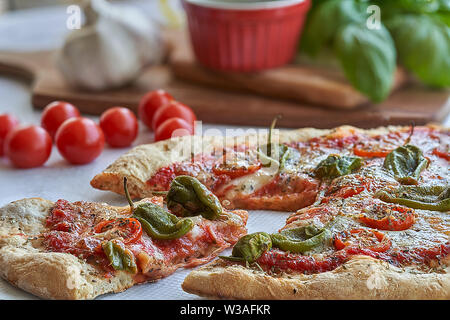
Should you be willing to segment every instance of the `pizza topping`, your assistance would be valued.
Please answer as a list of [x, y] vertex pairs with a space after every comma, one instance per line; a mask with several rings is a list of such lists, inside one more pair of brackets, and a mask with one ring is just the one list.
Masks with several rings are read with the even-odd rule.
[[391, 242], [389, 238], [384, 234], [378, 231], [371, 229], [353, 229], [349, 231], [344, 231], [337, 233], [334, 237], [334, 245], [337, 250], [341, 250], [347, 247], [352, 247], [368, 249], [375, 252], [384, 252], [388, 250], [391, 246]]
[[320, 244], [325, 243], [331, 239], [331, 233], [328, 229], [324, 228], [321, 229], [316, 227], [316, 226], [312, 224], [307, 226], [284, 230], [276, 234], [271, 235], [273, 246], [285, 251], [296, 253], [303, 253], [309, 251]]
[[113, 240], [102, 243], [102, 247], [104, 252], [110, 263], [111, 267], [115, 270], [124, 270], [130, 273], [136, 274], [137, 270], [137, 266], [136, 263], [135, 258], [132, 252], [124, 246], [124, 244], [117, 240]]
[[125, 244], [130, 243], [136, 242], [141, 238], [142, 234], [142, 230], [141, 223], [137, 219], [133, 218], [121, 218], [117, 219], [111, 220], [106, 220], [99, 223], [93, 228], [96, 233], [103, 233], [104, 238], [116, 238], [120, 237]]
[[180, 219], [175, 215], [167, 211], [161, 207], [153, 203], [146, 202], [139, 204], [136, 208], [134, 205], [129, 194], [127, 186], [127, 178], [124, 176], [124, 191], [134, 217], [140, 222], [143, 228], [150, 237], [154, 239], [164, 240], [168, 240], [180, 238], [187, 233], [193, 228], [194, 224], [192, 220], [187, 218], [185, 219]]
[[341, 156], [334, 154], [329, 156], [324, 160], [319, 163], [315, 170], [315, 175], [321, 178], [334, 178], [352, 173], [355, 170], [360, 168], [362, 164], [361, 158], [357, 157], [345, 156]]
[[386, 156], [383, 166], [394, 175], [396, 180], [403, 184], [412, 185], [418, 184], [418, 180], [422, 171], [428, 166], [429, 160], [424, 157], [422, 151], [417, 147], [409, 144], [397, 148]]
[[184, 217], [189, 216], [201, 215], [205, 218], [210, 220], [218, 218], [223, 211], [223, 209], [218, 198], [201, 183], [196, 178], [188, 176], [179, 176], [173, 180], [167, 196], [167, 207], [176, 214]]
[[221, 256], [221, 258], [232, 261], [244, 261], [248, 263], [252, 263], [256, 261], [263, 253], [271, 249], [272, 245], [272, 241], [270, 235], [264, 232], [258, 232], [256, 233], [249, 234], [239, 239], [239, 240], [235, 245], [232, 251], [232, 256], [226, 257]]
[[374, 228], [382, 230], [398, 231], [405, 230], [409, 228], [414, 224], [415, 220], [414, 210], [401, 206], [390, 206], [383, 204], [375, 204], [369, 208], [364, 210], [364, 213], [360, 215], [359, 220], [367, 226], [371, 228]]
[[450, 161], [450, 152], [446, 151], [443, 151], [438, 148], [436, 148], [432, 151], [432, 155], [433, 154], [448, 161]]
[[376, 197], [386, 202], [400, 204], [411, 208], [435, 211], [440, 211], [444, 212], [450, 210], [450, 187], [442, 185], [432, 185], [430, 186], [402, 186], [395, 188], [382, 189], [376, 193]]
[[278, 171], [283, 172], [289, 172], [295, 171], [296, 164], [297, 164], [300, 158], [300, 153], [298, 150], [283, 144], [277, 143], [272, 143], [272, 134], [278, 118], [277, 116], [273, 121], [269, 130], [268, 139], [267, 143], [265, 146], [258, 148], [258, 154], [263, 166], [268, 167], [274, 166], [278, 168]]
[[152, 203], [142, 203], [133, 210], [133, 216], [141, 223], [143, 228], [152, 239], [167, 240], [180, 238], [190, 231], [194, 225], [193, 221], [189, 218], [181, 219], [165, 210], [159, 206]]
[[261, 162], [254, 155], [254, 153], [248, 152], [244, 152], [230, 151], [224, 150], [224, 155], [213, 165], [212, 170], [213, 173], [218, 176], [225, 175], [231, 179], [235, 179], [241, 177], [251, 174], [259, 170], [262, 166]]

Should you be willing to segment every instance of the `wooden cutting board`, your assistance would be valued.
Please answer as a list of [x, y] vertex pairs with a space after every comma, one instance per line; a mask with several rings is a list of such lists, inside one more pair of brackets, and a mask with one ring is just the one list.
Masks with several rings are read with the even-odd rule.
[[[254, 93], [263, 96], [311, 104], [338, 109], [353, 109], [369, 103], [369, 99], [354, 88], [336, 66], [322, 66], [306, 61], [260, 72], [246, 73], [238, 73], [215, 71], [202, 67], [196, 60], [187, 34], [180, 32], [167, 32], [166, 37], [172, 45], [172, 52], [169, 59], [173, 74], [178, 78], [187, 81], [222, 89]], [[408, 81], [408, 77], [404, 69], [398, 68], [395, 73], [392, 91], [394, 91], [406, 85]]]
[[117, 90], [98, 93], [81, 91], [68, 86], [53, 65], [53, 52], [30, 52], [26, 53], [0, 52], [0, 72], [13, 75], [30, 82], [33, 106], [41, 109], [53, 100], [63, 100], [73, 103], [84, 113], [97, 115], [112, 106], [121, 105], [136, 110], [139, 100], [145, 92], [159, 88], [167, 90], [178, 100], [192, 107], [200, 120], [210, 123], [237, 125], [262, 126], [267, 127], [275, 115], [282, 114], [283, 118], [279, 121], [279, 126], [295, 128], [308, 126], [320, 128], [329, 128], [344, 124], [348, 124], [366, 128], [382, 125], [395, 124], [407, 125], [412, 121], [419, 125], [432, 121], [441, 121], [450, 113], [449, 92], [427, 90], [416, 85], [395, 92], [390, 99], [379, 105], [366, 105], [355, 110], [341, 110], [317, 107], [302, 103], [285, 101], [269, 98], [265, 98], [255, 94], [242, 92], [230, 92], [201, 86], [175, 79], [172, 74], [169, 66], [159, 66], [148, 68], [134, 84]]

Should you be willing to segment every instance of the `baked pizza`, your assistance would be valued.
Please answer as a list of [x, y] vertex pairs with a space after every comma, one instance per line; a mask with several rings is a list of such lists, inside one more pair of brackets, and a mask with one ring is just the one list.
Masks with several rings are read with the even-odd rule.
[[105, 293], [122, 291], [136, 284], [152, 281], [168, 276], [180, 267], [190, 268], [209, 261], [246, 234], [247, 212], [240, 210], [230, 211], [222, 208], [218, 199], [193, 177], [180, 177], [173, 181], [173, 186], [170, 190], [170, 211], [163, 208], [163, 198], [156, 196], [142, 200], [125, 207], [115, 207], [103, 203], [58, 201], [54, 202], [38, 198], [23, 199], [0, 208], [0, 275], [14, 285], [43, 298], [60, 299], [90, 299]]
[[[150, 145], [139, 146], [123, 156], [92, 180], [91, 184], [96, 188], [121, 192], [120, 180], [129, 175], [133, 197], [141, 197], [169, 189], [172, 180], [179, 176], [194, 176], [214, 193], [227, 208], [262, 209], [293, 211], [283, 228], [271, 234], [259, 232], [243, 236], [235, 245], [231, 256], [223, 257], [208, 265], [192, 272], [183, 282], [183, 289], [188, 292], [210, 297], [246, 299], [450, 299], [450, 293], [450, 220], [449, 157], [450, 133], [448, 129], [433, 125], [421, 127], [390, 127], [367, 130], [346, 126], [330, 130], [303, 129], [292, 131], [276, 132], [226, 139], [215, 137], [182, 137]], [[190, 153], [180, 151], [188, 145]]]

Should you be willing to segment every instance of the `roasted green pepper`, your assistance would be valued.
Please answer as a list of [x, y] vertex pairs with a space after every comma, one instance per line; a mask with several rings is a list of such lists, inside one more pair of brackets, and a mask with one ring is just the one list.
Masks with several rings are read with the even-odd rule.
[[308, 226], [284, 230], [276, 234], [271, 234], [272, 242], [273, 246], [278, 248], [284, 251], [288, 251], [294, 253], [304, 253], [323, 243], [331, 239], [331, 233], [328, 229], [324, 228], [318, 228], [312, 224]]
[[410, 185], [416, 185], [420, 176], [421, 172], [428, 166], [428, 161], [423, 155], [422, 151], [418, 147], [408, 144], [397, 148], [388, 154], [385, 159], [383, 166], [394, 175], [394, 178], [398, 181], [403, 184]]
[[450, 186], [435, 185], [431, 186], [402, 186], [395, 188], [388, 188], [377, 191], [376, 196], [383, 201], [403, 205], [411, 208], [435, 211], [450, 211]]
[[132, 215], [140, 222], [143, 228], [150, 237], [154, 239], [165, 240], [176, 239], [182, 237], [192, 229], [194, 225], [193, 221], [189, 218], [181, 219], [165, 210], [159, 206], [152, 203], [143, 203], [135, 208]]
[[267, 144], [265, 146], [258, 148], [258, 152], [259, 158], [261, 162], [264, 167], [269, 167], [273, 165], [277, 165], [280, 172], [289, 172], [295, 168], [300, 158], [300, 152], [296, 149], [287, 146], [287, 145], [275, 143], [272, 142], [272, 133], [277, 121], [278, 117], [273, 120], [269, 131]]
[[321, 161], [315, 169], [315, 175], [320, 178], [334, 178], [352, 173], [355, 170], [360, 168], [362, 164], [361, 158], [357, 157], [347, 156], [341, 156], [335, 154], [328, 156], [325, 160]]
[[173, 212], [181, 216], [190, 216], [201, 215], [205, 218], [210, 220], [217, 219], [223, 211], [223, 209], [218, 198], [199, 181], [195, 178], [190, 176], [177, 176], [172, 182], [167, 197], [167, 207]]
[[116, 241], [109, 241], [102, 244], [103, 250], [109, 261], [111, 266], [116, 270], [124, 270], [131, 273], [135, 274], [137, 271], [137, 267], [133, 253], [130, 250], [126, 249], [124, 245]]
[[127, 179], [124, 177], [124, 191], [133, 213], [133, 217], [137, 219], [141, 224], [143, 228], [150, 237], [154, 239], [165, 240], [177, 239], [183, 236], [193, 228], [194, 224], [192, 220], [187, 218], [183, 219], [179, 219], [176, 215], [172, 214], [156, 204], [150, 203], [142, 203], [135, 207], [132, 201], [127, 188]]
[[222, 256], [220, 257], [227, 260], [244, 262], [251, 263], [255, 262], [263, 253], [271, 249], [272, 243], [270, 235], [264, 232], [256, 232], [258, 233], [249, 234], [241, 238], [235, 245], [232, 251], [232, 256], [226, 257]]

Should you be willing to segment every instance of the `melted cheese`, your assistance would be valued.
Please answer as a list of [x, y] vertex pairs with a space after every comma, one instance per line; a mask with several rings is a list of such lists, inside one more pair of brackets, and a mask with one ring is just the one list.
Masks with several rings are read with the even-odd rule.
[[277, 168], [275, 169], [272, 167], [264, 167], [259, 170], [253, 173], [233, 180], [229, 183], [223, 186], [223, 190], [228, 190], [225, 195], [227, 199], [232, 199], [237, 196], [248, 195], [254, 192], [267, 184], [272, 181], [278, 172]]

